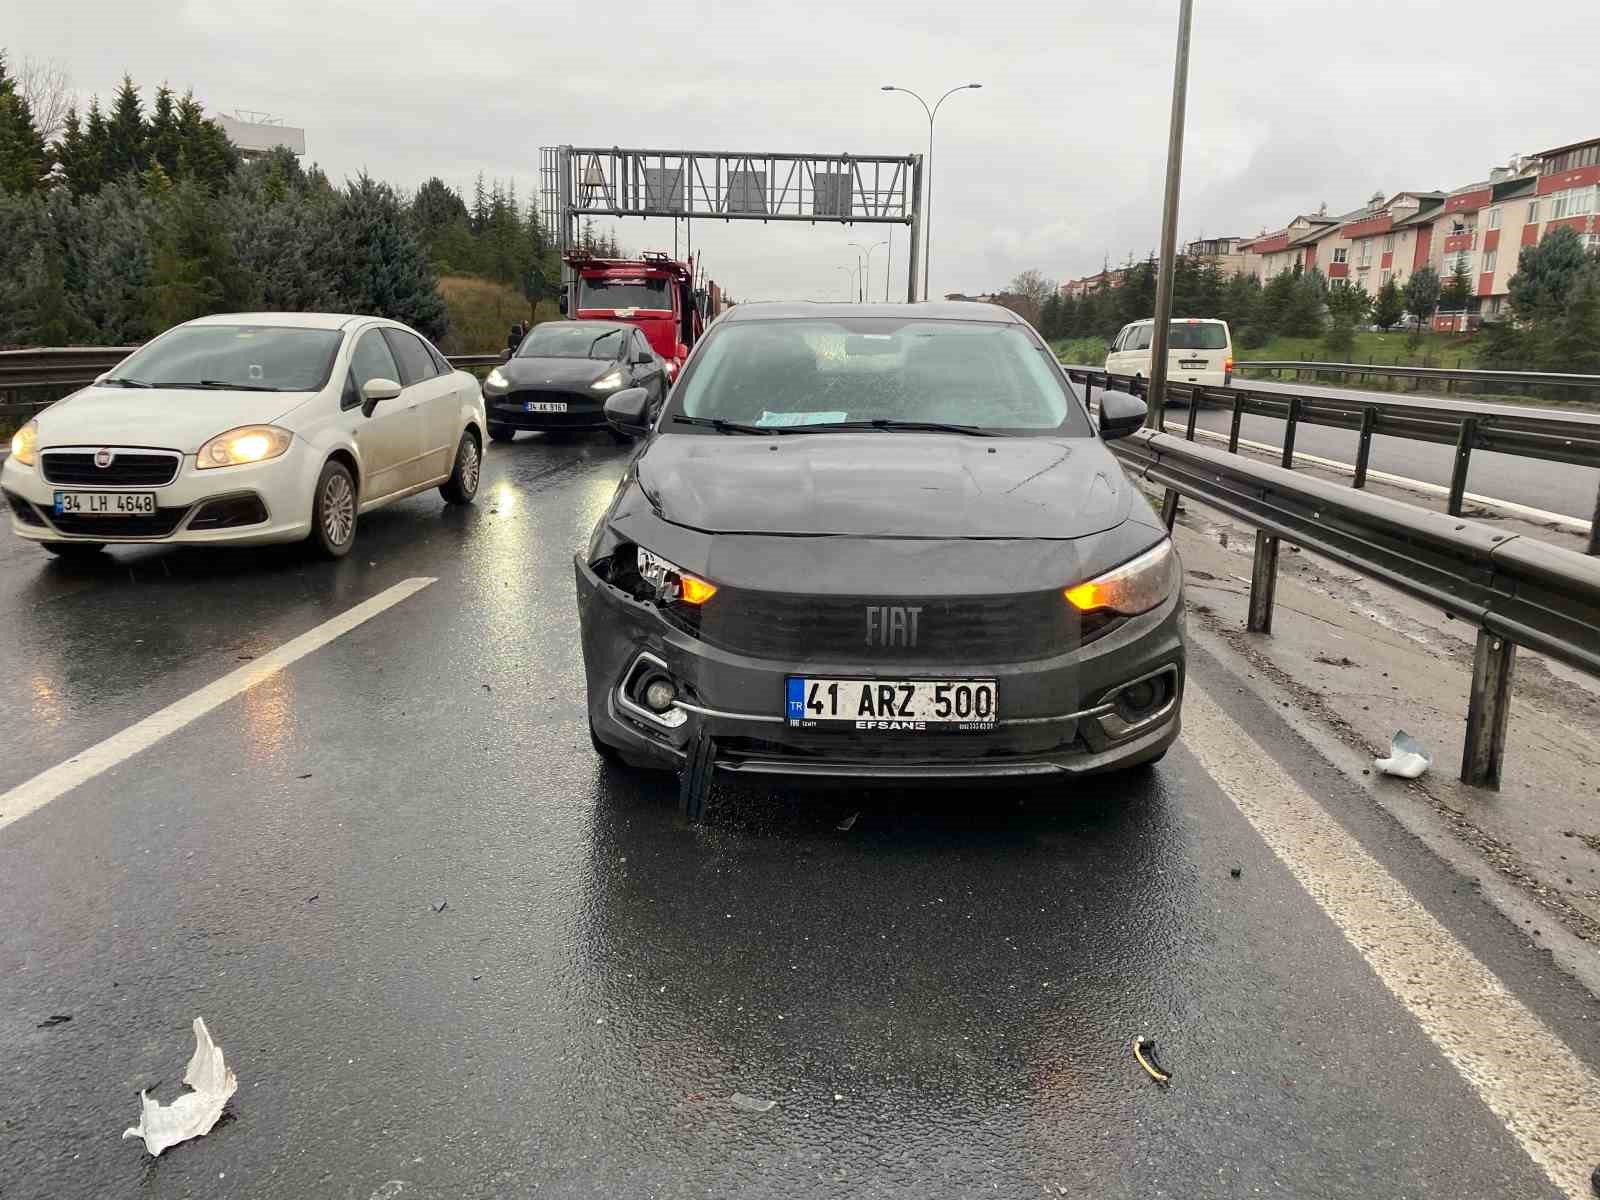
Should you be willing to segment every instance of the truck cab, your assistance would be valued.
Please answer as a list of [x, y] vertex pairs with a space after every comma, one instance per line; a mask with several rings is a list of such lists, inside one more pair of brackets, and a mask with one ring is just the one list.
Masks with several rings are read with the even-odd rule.
[[626, 321], [640, 328], [656, 354], [667, 363], [670, 375], [675, 376], [703, 330], [704, 322], [694, 291], [692, 267], [670, 259], [664, 254], [645, 253], [636, 259], [602, 259], [579, 255], [568, 258], [575, 282], [576, 304], [570, 315], [582, 320], [596, 319]]

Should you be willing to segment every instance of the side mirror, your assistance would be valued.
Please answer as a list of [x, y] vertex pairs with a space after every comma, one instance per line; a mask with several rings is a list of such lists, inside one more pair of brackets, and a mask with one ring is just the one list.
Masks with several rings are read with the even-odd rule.
[[558, 308], [560, 313], [564, 316], [568, 314], [568, 296], [564, 290], [558, 300]]
[[1106, 389], [1099, 392], [1099, 427], [1102, 438], [1109, 441], [1126, 436], [1143, 426], [1148, 414], [1148, 405], [1142, 400], [1126, 392]]
[[608, 424], [619, 433], [634, 436], [641, 436], [649, 432], [650, 420], [648, 415], [649, 393], [646, 388], [628, 388], [614, 394], [605, 402], [604, 411]]
[[401, 385], [393, 380], [382, 377], [373, 377], [362, 386], [363, 408], [364, 415], [370, 417], [380, 402], [393, 399], [399, 396], [402, 390]]
[[648, 353], [641, 353], [632, 359], [633, 365], [647, 365], [651, 364], [653, 360], [653, 356]]

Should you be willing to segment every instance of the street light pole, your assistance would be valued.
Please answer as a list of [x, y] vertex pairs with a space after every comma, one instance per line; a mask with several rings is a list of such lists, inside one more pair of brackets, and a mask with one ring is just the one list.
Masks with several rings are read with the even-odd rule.
[[1169, 336], [1175, 266], [1178, 210], [1184, 134], [1192, 0], [1180, 0], [1179, 23], [1175, 62], [1162, 225], [1161, 245], [1152, 341], [1152, 360], [1147, 398], [1148, 404], [1147, 427], [1159, 430], [1162, 424], [1167, 385]]
[[[926, 101], [915, 91], [893, 85], [883, 85], [880, 90], [887, 92], [903, 92], [912, 96], [922, 105], [928, 118], [928, 147], [923, 190], [923, 279], [922, 294], [924, 302], [929, 299], [928, 286], [931, 257], [931, 210], [934, 125], [938, 110], [947, 98], [959, 91], [981, 89], [982, 83], [966, 83], [953, 88], [942, 95], [930, 109]], [[917, 267], [914, 261], [912, 267], [913, 273]]]
[[[848, 286], [853, 292], [857, 286], [857, 279], [859, 272], [859, 268], [851, 268], [847, 266], [840, 265], [835, 268], [847, 273]], [[849, 298], [850, 293], [847, 291], [847, 303]]]
[[848, 244], [858, 250], [858, 265], [861, 261], [861, 254], [865, 254], [865, 261], [861, 270], [860, 289], [865, 299], [870, 299], [870, 261], [872, 252], [878, 247], [886, 245], [886, 241], [881, 240], [868, 246], [857, 243]]

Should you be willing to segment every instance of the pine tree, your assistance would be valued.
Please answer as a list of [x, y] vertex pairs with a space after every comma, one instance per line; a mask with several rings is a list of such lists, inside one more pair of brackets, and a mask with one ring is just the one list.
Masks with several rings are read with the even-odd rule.
[[106, 148], [105, 171], [107, 179], [120, 178], [126, 174], [143, 172], [147, 165], [146, 148], [147, 129], [138, 90], [129, 76], [125, 74], [116, 94], [111, 115], [106, 125]]
[[471, 213], [471, 230], [475, 236], [483, 234], [489, 215], [489, 198], [485, 186], [483, 174], [480, 170], [476, 177], [474, 187], [474, 197]]
[[26, 99], [17, 90], [14, 82], [6, 72], [3, 53], [0, 53], [0, 190], [23, 193], [36, 192], [43, 186], [49, 163], [48, 151], [34, 123], [33, 115]]
[[182, 147], [175, 101], [171, 90], [164, 82], [157, 91], [148, 127], [148, 154], [151, 161], [159, 165], [170, 178], [178, 175], [180, 154]]
[[1437, 272], [1430, 266], [1423, 266], [1414, 272], [1408, 279], [1403, 289], [1406, 309], [1412, 314], [1419, 333], [1424, 322], [1430, 320], [1440, 301], [1441, 285]]
[[1470, 276], [1462, 258], [1458, 257], [1448, 280], [1443, 284], [1440, 294], [1440, 309], [1458, 314], [1466, 310], [1472, 293]]
[[1372, 306], [1372, 321], [1381, 329], [1386, 332], [1401, 320], [1404, 314], [1404, 302], [1399, 284], [1392, 275], [1381, 288]]
[[376, 313], [410, 325], [437, 341], [448, 330], [448, 315], [425, 251], [412, 230], [404, 206], [392, 188], [362, 175], [347, 187], [335, 218], [339, 244], [335, 283], [353, 311]]
[[192, 177], [213, 190], [222, 187], [240, 163], [238, 152], [217, 123], [205, 118], [202, 106], [195, 98], [191, 89], [177, 104], [177, 129], [179, 144], [177, 171], [179, 175]]
[[108, 171], [108, 136], [107, 125], [96, 96], [91, 98], [84, 130], [81, 181], [74, 189], [74, 195], [97, 194], [110, 177]]

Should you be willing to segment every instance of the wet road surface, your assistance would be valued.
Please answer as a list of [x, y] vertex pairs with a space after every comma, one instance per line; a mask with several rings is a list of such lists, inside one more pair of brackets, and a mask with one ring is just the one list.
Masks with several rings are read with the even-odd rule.
[[[1271, 795], [1203, 766], [1209, 716], [1151, 773], [1049, 791], [829, 792], [722, 787], [704, 827], [681, 824], [671, 780], [602, 767], [587, 746], [570, 568], [626, 459], [609, 441], [524, 439], [491, 453], [477, 509], [450, 512], [430, 493], [363, 520], [354, 554], [336, 566], [275, 552], [117, 551], [99, 568], [58, 563], [12, 538], [0, 543], [0, 600], [10, 618], [0, 654], [0, 697], [10, 718], [3, 793], [405, 579], [437, 581], [0, 831], [0, 1197], [822, 1196], [1575, 1196], [1570, 1169], [1554, 1185], [1507, 1113], [1584, 1108], [1600, 1051], [1600, 1008], [1452, 874], [1311, 753], [1247, 687], [1200, 651], [1190, 665], [1202, 715], [1226, 708]], [[1554, 1102], [1468, 1063], [1319, 885], [1317, 873], [1263, 840], [1261, 807], [1298, 788], [1442, 929], [1441, 997], [1462, 954], [1506, 982], [1509, 1003], [1560, 1042], [1579, 1091]], [[241, 1084], [218, 1128], [153, 1160], [119, 1133], [137, 1118], [139, 1088], [174, 1096], [202, 1014]], [[1172, 1086], [1153, 1085], [1128, 1050], [1136, 1033], [1155, 1037]], [[765, 1114], [736, 1111], [734, 1092], [777, 1103]]]

